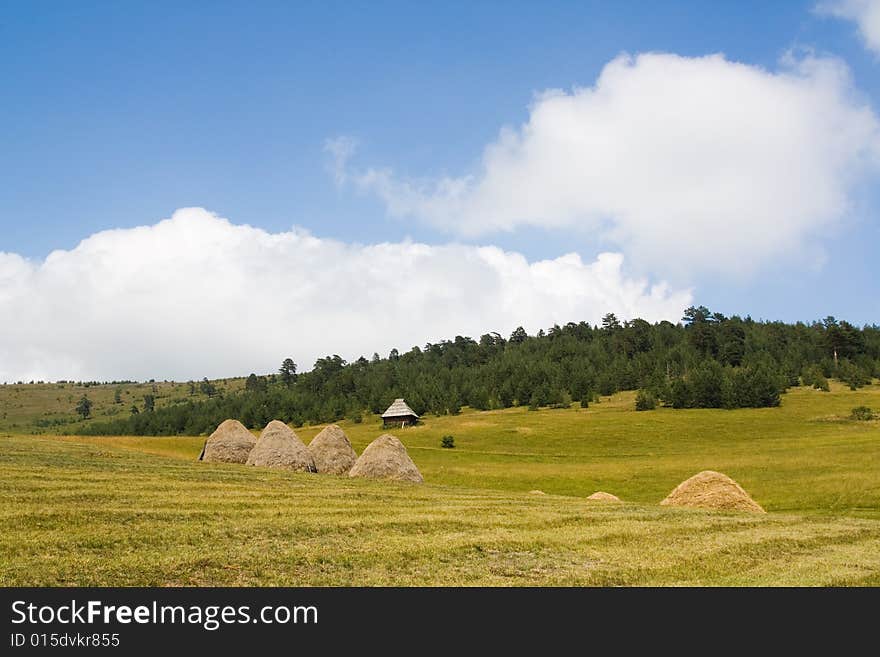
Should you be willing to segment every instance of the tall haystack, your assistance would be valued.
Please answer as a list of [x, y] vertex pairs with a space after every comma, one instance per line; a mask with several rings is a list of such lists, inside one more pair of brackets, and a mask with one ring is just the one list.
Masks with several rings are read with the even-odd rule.
[[228, 419], [221, 423], [206, 441], [201, 454], [199, 460], [207, 462], [245, 463], [256, 443], [254, 436], [238, 420]]
[[305, 472], [316, 472], [315, 464], [309, 451], [293, 430], [284, 423], [274, 419], [265, 427], [256, 443], [247, 460], [248, 465], [276, 468]]
[[598, 491], [585, 498], [592, 501], [611, 502], [621, 502], [620, 498], [612, 494], [602, 491]]
[[308, 449], [313, 459], [318, 473], [334, 474], [341, 475], [348, 474], [357, 459], [357, 455], [344, 431], [337, 424], [331, 424], [323, 429], [309, 444]]
[[662, 501], [660, 505], [727, 510], [747, 511], [758, 513], [765, 513], [764, 509], [754, 501], [738, 483], [723, 473], [712, 471], [703, 471], [681, 483]]
[[350, 477], [360, 477], [381, 478], [422, 483], [424, 479], [416, 466], [409, 456], [405, 447], [397, 438], [388, 434], [383, 434], [369, 444], [357, 460], [349, 473]]

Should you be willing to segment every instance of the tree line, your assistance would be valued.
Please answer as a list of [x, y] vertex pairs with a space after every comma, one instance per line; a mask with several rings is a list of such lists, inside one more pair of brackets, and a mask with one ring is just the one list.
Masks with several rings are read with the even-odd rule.
[[348, 363], [336, 354], [318, 359], [310, 372], [298, 373], [292, 358], [285, 359], [277, 374], [249, 376], [242, 392], [218, 394], [205, 400], [180, 400], [168, 406], [77, 429], [80, 433], [144, 435], [200, 434], [212, 431], [222, 420], [232, 417], [255, 429], [276, 418], [294, 425], [331, 422], [346, 418], [359, 422], [364, 412], [381, 413], [395, 397], [403, 397], [418, 414], [457, 414], [463, 406], [484, 410], [524, 405], [530, 408], [587, 406], [602, 396], [625, 390], [638, 390], [637, 409], [642, 410], [661, 404], [677, 408], [728, 408], [777, 406], [781, 395], [790, 386], [805, 385], [828, 390], [828, 378], [835, 378], [857, 389], [880, 375], [880, 325], [858, 327], [831, 317], [812, 323], [786, 323], [725, 316], [701, 306], [688, 308], [679, 324], [664, 321], [653, 324], [639, 318], [622, 322], [613, 314], [607, 314], [597, 327], [586, 322], [555, 325], [532, 336], [520, 327], [507, 337], [490, 332], [477, 339], [461, 336], [381, 357], [377, 354]]

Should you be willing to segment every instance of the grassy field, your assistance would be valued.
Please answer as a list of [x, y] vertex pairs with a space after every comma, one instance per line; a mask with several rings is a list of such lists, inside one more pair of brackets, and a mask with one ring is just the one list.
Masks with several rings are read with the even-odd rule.
[[[104, 422], [117, 416], [128, 417], [134, 404], [142, 411], [145, 395], [154, 395], [156, 408], [188, 400], [203, 400], [208, 397], [200, 392], [196, 381], [195, 394], [191, 394], [189, 383], [163, 381], [152, 382], [88, 385], [81, 383], [55, 383], [9, 384], [0, 385], [0, 431], [15, 433], [44, 434], [74, 432], [90, 422]], [[230, 392], [244, 389], [245, 378], [231, 378], [212, 382], [218, 390]], [[74, 410], [82, 395], [87, 396], [93, 404], [90, 419], [82, 420]], [[118, 389], [120, 402], [114, 401]]]
[[[630, 502], [656, 504], [678, 483], [702, 469], [722, 470], [740, 482], [768, 511], [859, 516], [880, 519], [880, 423], [847, 420], [852, 407], [866, 405], [880, 412], [880, 384], [853, 391], [834, 383], [830, 394], [798, 387], [784, 396], [781, 408], [724, 410], [676, 410], [663, 408], [638, 414], [633, 409], [633, 393], [621, 393], [585, 409], [527, 411], [523, 408], [426, 418], [424, 425], [397, 431], [428, 482], [454, 486], [526, 492], [535, 488], [551, 494], [585, 496], [597, 490], [609, 491]], [[111, 445], [193, 460], [200, 452], [205, 438], [99, 437], [70, 437], [70, 441], [105, 446]], [[362, 424], [340, 422], [358, 452], [382, 432], [378, 418], [369, 416]], [[297, 433], [307, 444], [325, 425], [296, 428]], [[455, 438], [455, 449], [440, 449], [441, 437], [449, 434]]]
[[[831, 394], [795, 388], [778, 409], [633, 412], [631, 394], [619, 394], [588, 409], [530, 411], [519, 409], [427, 418], [424, 426], [393, 432], [403, 440], [428, 482], [421, 486], [269, 471], [242, 466], [196, 463], [204, 438], [64, 438], [11, 435], [0, 437], [0, 479], [5, 503], [0, 508], [5, 532], [0, 537], [0, 584], [211, 585], [461, 584], [508, 585], [833, 584], [880, 585], [880, 423], [846, 420], [852, 407], [866, 405], [880, 411], [880, 384], [853, 392], [834, 385]], [[656, 505], [682, 479], [709, 467], [734, 476], [769, 512], [766, 516], [670, 509]], [[358, 451], [381, 432], [375, 417], [360, 424], [342, 423]], [[617, 494], [627, 503], [607, 505], [588, 502], [583, 497], [599, 488]], [[302, 427], [297, 433], [307, 442], [321, 427]], [[440, 449], [440, 438], [454, 435], [456, 449]]]
[[40, 437], [5, 437], [0, 466], [5, 502], [0, 509], [4, 530], [0, 538], [0, 585], [19, 585], [741, 585], [880, 584], [880, 520], [777, 514], [762, 516], [671, 509], [654, 505], [590, 503], [581, 498], [445, 486], [400, 484], [253, 469], [245, 466], [204, 464], [117, 448], [56, 441]]

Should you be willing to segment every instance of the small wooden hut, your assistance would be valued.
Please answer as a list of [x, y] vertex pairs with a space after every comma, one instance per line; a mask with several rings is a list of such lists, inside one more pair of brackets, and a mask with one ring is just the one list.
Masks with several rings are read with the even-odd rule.
[[403, 398], [393, 400], [394, 401], [382, 415], [383, 427], [394, 427], [398, 426], [402, 428], [408, 426], [416, 424], [420, 417], [409, 407]]

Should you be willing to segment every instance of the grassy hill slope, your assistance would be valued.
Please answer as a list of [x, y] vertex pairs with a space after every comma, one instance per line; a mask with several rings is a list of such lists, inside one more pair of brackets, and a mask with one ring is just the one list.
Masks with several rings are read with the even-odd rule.
[[[145, 395], [154, 395], [156, 408], [188, 400], [204, 400], [208, 397], [199, 390], [199, 383], [195, 383], [195, 392], [191, 395], [189, 383], [163, 381], [152, 383], [148, 382], [90, 385], [79, 383], [44, 383], [0, 385], [0, 430], [13, 433], [44, 434], [76, 431], [93, 422], [100, 422], [117, 417], [128, 417], [133, 404], [143, 409]], [[245, 378], [231, 378], [212, 381], [219, 392], [234, 392], [244, 389]], [[77, 403], [84, 394], [93, 402], [90, 419], [82, 420], [75, 411]], [[120, 394], [120, 403], [114, 401], [117, 389]]]

